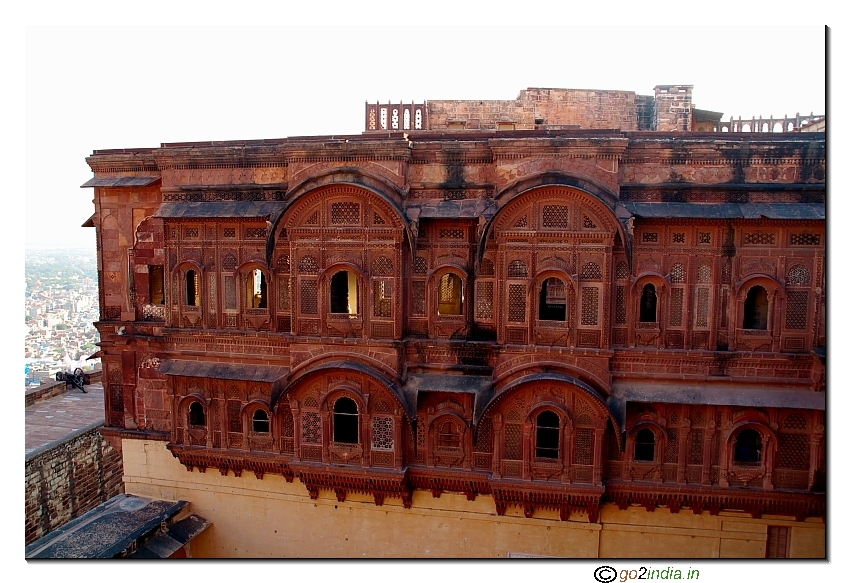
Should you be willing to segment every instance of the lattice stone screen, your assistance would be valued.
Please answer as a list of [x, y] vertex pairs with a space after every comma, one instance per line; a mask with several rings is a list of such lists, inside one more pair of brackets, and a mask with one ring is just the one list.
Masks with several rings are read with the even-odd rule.
[[300, 310], [302, 314], [313, 315], [318, 313], [317, 296], [317, 282], [312, 280], [305, 280], [301, 282], [301, 301]]
[[321, 444], [321, 423], [320, 414], [317, 412], [307, 411], [302, 414], [302, 442], [312, 444]]
[[696, 313], [695, 326], [701, 328], [706, 328], [709, 324], [709, 288], [697, 288], [697, 294]]
[[358, 225], [360, 222], [360, 204], [356, 202], [337, 202], [331, 204], [331, 225]]
[[525, 285], [517, 284], [511, 284], [509, 287], [509, 299], [508, 322], [525, 322], [526, 318], [526, 289]]
[[560, 205], [547, 205], [543, 207], [542, 228], [546, 228], [569, 229], [569, 207]]
[[683, 308], [684, 288], [672, 288], [671, 291], [670, 310], [669, 325], [675, 327], [682, 326], [683, 316]]
[[579, 465], [592, 465], [593, 461], [593, 429], [587, 428], [576, 428], [575, 463]]
[[805, 330], [807, 323], [808, 291], [787, 291], [787, 298], [786, 321], [786, 329], [791, 330]]
[[372, 271], [372, 275], [377, 276], [389, 276], [393, 275], [393, 269], [394, 269], [392, 260], [385, 256], [380, 256], [373, 261]]
[[528, 268], [526, 264], [522, 261], [518, 260], [514, 260], [509, 264], [508, 269], [508, 277], [515, 278], [524, 278], [528, 277]]
[[373, 424], [372, 449], [390, 451], [394, 451], [394, 421], [392, 417], [388, 416], [375, 416], [373, 419]]
[[412, 315], [419, 316], [425, 316], [425, 282], [421, 281], [415, 281], [411, 283], [412, 303]]
[[494, 282], [477, 282], [476, 305], [476, 318], [482, 320], [493, 320], [493, 306]]
[[522, 460], [522, 454], [521, 425], [512, 423], [505, 424], [505, 459], [512, 460]]
[[602, 281], [602, 275], [600, 267], [597, 263], [593, 262], [589, 262], [583, 266], [581, 275], [581, 279], [585, 281]]
[[810, 274], [807, 268], [801, 265], [794, 265], [788, 272], [787, 285], [792, 286], [802, 286], [808, 284], [810, 281]]
[[595, 287], [582, 287], [581, 324], [584, 326], [594, 326], [598, 325], [599, 288]]

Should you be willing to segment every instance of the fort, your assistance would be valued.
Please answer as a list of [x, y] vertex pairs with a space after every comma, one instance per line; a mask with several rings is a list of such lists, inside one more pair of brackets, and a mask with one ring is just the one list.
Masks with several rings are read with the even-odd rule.
[[497, 557], [526, 555], [584, 557], [825, 557], [825, 140], [823, 115], [721, 121], [722, 113], [695, 109], [688, 85], [664, 85], [648, 97], [625, 91], [526, 89], [513, 101], [434, 101], [406, 104], [366, 103], [362, 135], [165, 144], [158, 148], [97, 150], [89, 158], [95, 212], [85, 226], [96, 227], [105, 418], [103, 434], [123, 457], [125, 493], [188, 503], [213, 525], [192, 541], [193, 557]]

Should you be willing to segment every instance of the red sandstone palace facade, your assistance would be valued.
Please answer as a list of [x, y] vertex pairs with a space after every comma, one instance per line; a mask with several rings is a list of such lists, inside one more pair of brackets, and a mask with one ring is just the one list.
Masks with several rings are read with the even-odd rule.
[[[124, 446], [126, 468], [134, 468], [133, 443], [163, 444], [188, 472], [175, 496], [190, 497], [192, 477], [214, 472], [234, 488], [258, 477], [281, 476], [311, 499], [362, 500], [416, 509], [416, 493], [488, 501], [495, 521], [507, 514], [597, 524], [603, 508], [712, 516], [778, 517], [780, 527], [766, 523], [766, 555], [789, 554], [790, 528], [825, 517], [825, 273], [825, 134], [782, 130], [750, 132], [720, 123], [718, 114], [693, 109], [687, 86], [664, 86], [648, 97], [626, 92], [528, 90], [509, 102], [434, 102], [405, 105], [366, 104], [365, 133], [355, 136], [164, 144], [160, 148], [96, 151], [89, 157], [96, 212], [86, 225], [97, 227], [106, 434]], [[149, 467], [143, 492], [166, 487]]]

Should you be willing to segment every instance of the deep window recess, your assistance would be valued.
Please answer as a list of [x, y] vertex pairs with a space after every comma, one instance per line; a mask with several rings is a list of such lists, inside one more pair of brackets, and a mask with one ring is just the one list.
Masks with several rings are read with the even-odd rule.
[[744, 304], [744, 315], [743, 328], [748, 329], [767, 330], [768, 308], [769, 305], [767, 291], [762, 286], [753, 286], [748, 292]]
[[358, 435], [358, 426], [359, 418], [357, 404], [351, 399], [346, 397], [342, 397], [335, 402], [333, 412], [334, 425], [333, 430], [334, 442], [355, 444], [359, 442]]
[[634, 457], [635, 461], [643, 461], [652, 462], [655, 458], [655, 435], [652, 430], [645, 428], [637, 432], [635, 443], [635, 453]]
[[162, 305], [165, 303], [164, 288], [164, 277], [163, 266], [159, 265], [151, 265], [149, 268], [149, 288], [150, 302], [151, 304]]
[[453, 421], [445, 421], [440, 426], [437, 437], [437, 447], [441, 449], [459, 449], [461, 442], [461, 435], [459, 427]]
[[246, 300], [248, 308], [268, 308], [267, 297], [267, 285], [264, 273], [259, 269], [255, 269], [249, 272], [246, 284]]
[[254, 413], [252, 419], [252, 429], [254, 433], [268, 433], [270, 430], [270, 422], [269, 417], [266, 411], [258, 408]]
[[191, 306], [200, 306], [200, 286], [198, 273], [194, 270], [188, 270], [186, 273], [185, 283], [186, 291], [186, 305]]
[[536, 419], [536, 458], [544, 458], [559, 459], [560, 417], [552, 411], [544, 411], [539, 414]]
[[744, 429], [737, 436], [734, 448], [734, 461], [737, 463], [756, 464], [761, 462], [762, 446], [762, 440], [759, 432], [753, 429]]
[[655, 287], [651, 284], [646, 284], [643, 288], [640, 300], [640, 322], [657, 322], [657, 296]]
[[438, 293], [439, 298], [438, 307], [438, 315], [461, 315], [463, 312], [463, 304], [464, 300], [463, 291], [463, 284], [460, 278], [456, 274], [448, 273], [440, 277]]
[[538, 319], [550, 321], [566, 321], [566, 286], [562, 280], [555, 278], [547, 278], [542, 284], [540, 292]]
[[189, 424], [192, 426], [206, 426], [205, 413], [203, 405], [199, 402], [196, 401], [190, 404], [189, 411]]
[[356, 275], [352, 272], [343, 270], [336, 273], [331, 277], [330, 286], [330, 312], [338, 314], [358, 314], [358, 283]]

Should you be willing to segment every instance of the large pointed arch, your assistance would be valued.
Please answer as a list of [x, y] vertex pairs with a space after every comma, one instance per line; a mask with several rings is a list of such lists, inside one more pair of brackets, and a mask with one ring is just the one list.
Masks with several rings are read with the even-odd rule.
[[271, 398], [271, 407], [274, 408], [283, 396], [305, 383], [309, 382], [317, 377], [330, 372], [352, 372], [363, 373], [392, 394], [412, 423], [416, 418], [415, 407], [408, 402], [398, 384], [388, 375], [368, 365], [350, 360], [342, 361], [336, 359], [301, 368], [291, 373], [287, 381], [275, 386]]
[[547, 172], [516, 181], [495, 196], [499, 208], [487, 221], [479, 236], [476, 264], [480, 264], [487, 249], [487, 242], [505, 215], [516, 209], [528, 195], [541, 194], [554, 189], [571, 198], [580, 198], [582, 203], [592, 208], [596, 215], [604, 220], [606, 229], [612, 234], [619, 234], [622, 241], [627, 241], [627, 234], [616, 214], [617, 195], [605, 187], [584, 179], [558, 172]]
[[378, 197], [387, 207], [387, 213], [396, 224], [394, 226], [403, 228], [409, 244], [414, 240], [409, 224], [404, 215], [403, 204], [405, 193], [395, 184], [379, 175], [349, 168], [340, 168], [309, 177], [289, 190], [286, 196], [286, 204], [283, 210], [270, 225], [270, 230], [266, 249], [267, 263], [271, 265], [277, 238], [282, 224], [286, 224], [291, 212], [304, 198], [319, 192], [333, 191], [335, 187], [351, 187], [362, 191], [362, 195]]
[[485, 405], [478, 420], [482, 419], [512, 395], [530, 385], [542, 382], [550, 382], [568, 385], [585, 397], [589, 398], [603, 413], [613, 426], [619, 447], [622, 451], [623, 443], [622, 429], [616, 418], [609, 408], [603, 396], [589, 384], [569, 375], [550, 372], [544, 372], [527, 375], [509, 382]]

